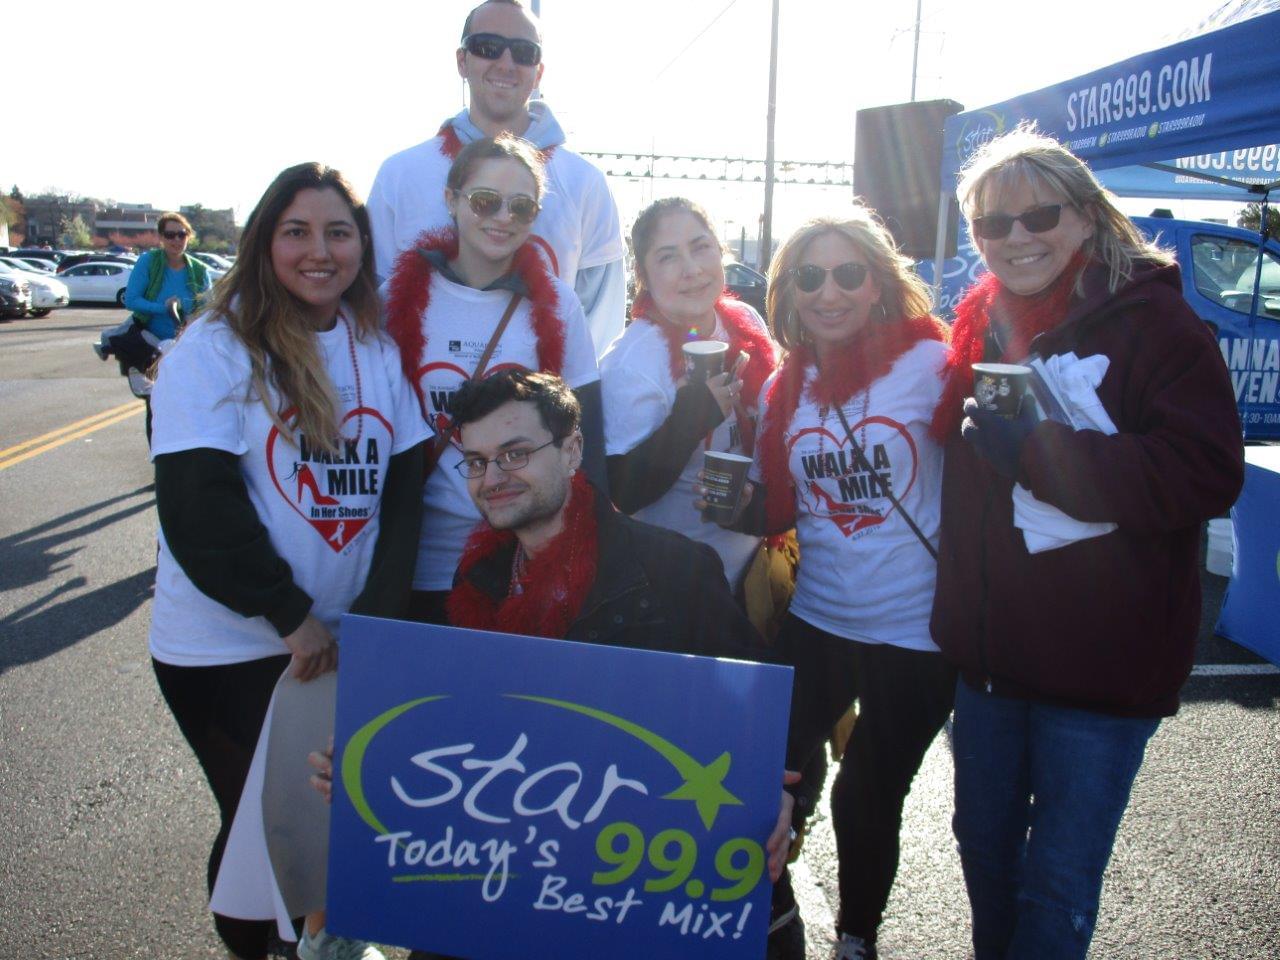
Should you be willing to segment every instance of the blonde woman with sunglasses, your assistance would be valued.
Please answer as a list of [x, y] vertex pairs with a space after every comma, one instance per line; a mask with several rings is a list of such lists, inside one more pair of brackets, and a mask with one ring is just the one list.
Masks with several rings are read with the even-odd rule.
[[[574, 391], [582, 407], [586, 473], [604, 488], [604, 453], [599, 374], [584, 312], [571, 286], [557, 278], [544, 248], [529, 239], [540, 209], [545, 180], [543, 158], [528, 142], [506, 135], [471, 142], [460, 150], [450, 169], [443, 194], [454, 226], [420, 235], [416, 243], [398, 257], [385, 290], [388, 330], [399, 345], [405, 372], [417, 390], [423, 416], [434, 433], [423, 489], [424, 508], [410, 615], [421, 622], [445, 623], [443, 605], [467, 536], [481, 517], [467, 493], [460, 450], [452, 431], [449, 401], [464, 381], [514, 367], [560, 375]], [[527, 494], [517, 472], [510, 474], [503, 495], [518, 497]]]
[[946, 328], [930, 314], [929, 294], [871, 211], [858, 206], [847, 219], [818, 219], [802, 227], [783, 244], [770, 267], [768, 310], [774, 336], [789, 353], [765, 387], [748, 510], [736, 529], [766, 535], [795, 526], [800, 552], [795, 592], [777, 639], [779, 656], [795, 668], [787, 768], [802, 770], [855, 699], [860, 710], [832, 789], [833, 825], [838, 848], [839, 894], [836, 960], [876, 957], [878, 930], [897, 870], [902, 806], [924, 755], [950, 712], [955, 675], [930, 638], [929, 619], [936, 569], [943, 448], [927, 434], [941, 390]]

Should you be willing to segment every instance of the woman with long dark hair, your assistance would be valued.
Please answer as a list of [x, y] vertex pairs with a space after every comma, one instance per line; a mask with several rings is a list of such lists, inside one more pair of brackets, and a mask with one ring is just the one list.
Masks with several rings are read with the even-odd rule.
[[[247, 221], [236, 264], [221, 283], [209, 311], [191, 323], [161, 363], [154, 394], [155, 426], [152, 449], [161, 532], [150, 647], [160, 689], [209, 780], [222, 820], [208, 863], [208, 885], [213, 886], [272, 692], [284, 670], [306, 682], [336, 667], [338, 618], [347, 611], [396, 616], [408, 587], [420, 507], [417, 491], [426, 432], [393, 342], [380, 333], [367, 215], [343, 177], [331, 169], [309, 162], [287, 169], [272, 183]], [[257, 960], [266, 956], [272, 923], [214, 914], [215, 927], [234, 957]]]

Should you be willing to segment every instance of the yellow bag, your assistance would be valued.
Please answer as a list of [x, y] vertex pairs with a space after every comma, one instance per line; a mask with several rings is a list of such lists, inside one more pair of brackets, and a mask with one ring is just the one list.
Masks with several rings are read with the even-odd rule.
[[765, 538], [748, 567], [743, 582], [743, 592], [747, 617], [768, 643], [773, 641], [789, 606], [794, 590], [799, 558], [799, 547], [794, 528], [783, 534]]

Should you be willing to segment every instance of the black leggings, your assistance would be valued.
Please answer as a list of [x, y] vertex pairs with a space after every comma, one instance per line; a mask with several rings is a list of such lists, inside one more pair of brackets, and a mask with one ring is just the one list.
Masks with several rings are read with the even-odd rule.
[[[208, 860], [207, 888], [211, 894], [229, 833], [274, 687], [291, 660], [288, 654], [244, 662], [217, 666], [183, 667], [152, 660], [159, 687], [181, 731], [194, 752], [214, 793], [220, 816], [220, 825]], [[235, 919], [214, 913], [215, 930], [231, 952], [244, 960], [265, 959], [276, 922], [272, 921]]]
[[788, 769], [800, 770], [856, 698], [860, 710], [832, 790], [832, 817], [838, 852], [840, 903], [837, 930], [874, 942], [897, 872], [902, 808], [913, 779], [929, 747], [951, 711], [956, 671], [937, 653], [913, 651], [886, 644], [868, 644], [834, 636], [788, 614], [777, 639], [783, 661], [795, 667], [788, 751]]

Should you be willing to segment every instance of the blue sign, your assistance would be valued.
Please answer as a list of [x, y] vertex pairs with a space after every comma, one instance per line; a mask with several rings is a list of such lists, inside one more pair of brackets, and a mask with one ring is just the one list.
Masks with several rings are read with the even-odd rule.
[[580, 957], [641, 958], [763, 958], [771, 893], [763, 846], [778, 817], [791, 682], [789, 668], [347, 616], [343, 620], [338, 696], [327, 925], [335, 933], [477, 960]]
[[[1013, 128], [1020, 120], [1035, 120], [1044, 133], [1062, 142], [1095, 170], [1157, 161], [1235, 179], [1232, 175], [1264, 177], [1275, 165], [1275, 145], [1280, 142], [1280, 114], [1273, 108], [1276, 71], [1280, 60], [1274, 38], [1280, 34], [1279, 10], [1119, 62], [1081, 76], [998, 104], [958, 114], [946, 120], [941, 173], [943, 185], [950, 185], [965, 160], [985, 141]], [[1165, 195], [1182, 196], [1180, 190]]]

